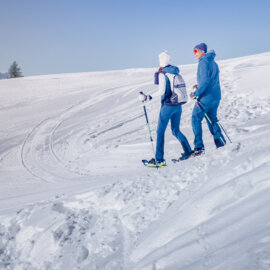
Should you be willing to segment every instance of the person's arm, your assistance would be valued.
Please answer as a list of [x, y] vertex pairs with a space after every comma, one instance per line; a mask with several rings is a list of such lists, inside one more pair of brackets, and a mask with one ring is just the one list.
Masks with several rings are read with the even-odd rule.
[[199, 83], [199, 87], [194, 93], [195, 96], [200, 97], [206, 89], [208, 87], [210, 80], [209, 71], [208, 62], [205, 61], [201, 61], [200, 63], [199, 61], [198, 72], [201, 79], [201, 81], [197, 83]]
[[162, 73], [160, 73], [159, 76], [159, 88], [158, 93], [161, 97], [165, 92], [166, 88], [166, 82], [165, 75]]

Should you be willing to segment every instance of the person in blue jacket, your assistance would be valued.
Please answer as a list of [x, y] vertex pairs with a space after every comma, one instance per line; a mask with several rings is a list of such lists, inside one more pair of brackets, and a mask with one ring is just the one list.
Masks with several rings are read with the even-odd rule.
[[[219, 69], [217, 64], [214, 60], [216, 55], [213, 49], [207, 53], [207, 45], [204, 43], [200, 43], [194, 47], [194, 53], [197, 59], [199, 60], [197, 72], [197, 84], [193, 88], [196, 92], [191, 92], [190, 97], [199, 101], [203, 109], [207, 114], [211, 120], [212, 124], [207, 121], [208, 126], [211, 133], [213, 135], [215, 144], [217, 148], [224, 146], [227, 143], [218, 124], [217, 112], [221, 98], [221, 92], [219, 78]], [[201, 108], [195, 104], [192, 114], [192, 126], [195, 138], [194, 139], [194, 155], [204, 152], [204, 145], [202, 137], [202, 125], [201, 123], [205, 115]]]
[[161, 106], [158, 123], [157, 132], [156, 157], [150, 160], [149, 163], [155, 163], [159, 165], [165, 165], [164, 155], [165, 133], [169, 121], [171, 122], [171, 126], [172, 134], [178, 139], [182, 146], [184, 152], [180, 158], [182, 160], [189, 158], [193, 152], [190, 146], [188, 141], [184, 135], [179, 129], [182, 110], [182, 105], [173, 105], [170, 100], [171, 95], [172, 95], [170, 83], [167, 73], [174, 74], [179, 74], [179, 68], [175, 66], [171, 65], [171, 59], [167, 51], [160, 53], [159, 58], [160, 67], [158, 72], [156, 72], [155, 77], [156, 77], [155, 84], [159, 84], [159, 93], [161, 96]]

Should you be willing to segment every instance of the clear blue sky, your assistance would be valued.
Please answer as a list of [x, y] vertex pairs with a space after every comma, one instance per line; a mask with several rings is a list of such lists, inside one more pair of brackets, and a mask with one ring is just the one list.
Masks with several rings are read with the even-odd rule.
[[173, 0], [74, 0], [7, 0], [0, 3], [0, 18], [1, 28], [0, 51], [1, 55], [0, 64], [0, 72], [6, 71], [15, 59], [20, 65], [25, 76], [31, 75], [108, 70], [143, 67], [153, 67], [158, 66], [158, 54], [165, 49], [169, 51], [175, 64], [187, 64], [196, 62], [192, 50], [197, 43], [205, 42], [216, 51], [218, 60], [270, 51], [270, 0], [233, 0], [222, 1], [194, 0], [189, 1]]

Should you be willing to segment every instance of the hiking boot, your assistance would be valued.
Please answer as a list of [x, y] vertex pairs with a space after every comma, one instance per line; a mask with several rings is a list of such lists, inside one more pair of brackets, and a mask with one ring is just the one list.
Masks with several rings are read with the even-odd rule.
[[225, 146], [226, 142], [226, 141], [221, 138], [217, 139], [214, 139], [214, 141], [217, 149], [218, 148]]
[[156, 164], [159, 166], [166, 166], [166, 161], [163, 159], [158, 159], [160, 160], [156, 160]]
[[199, 156], [205, 153], [205, 151], [204, 147], [200, 148], [194, 148], [193, 155], [195, 156]]
[[157, 160], [153, 158], [152, 159], [148, 161], [148, 164], [156, 165], [161, 166], [166, 166], [166, 161], [163, 159], [159, 159]]
[[192, 151], [193, 152], [188, 152], [182, 153], [180, 158], [179, 159], [179, 160], [183, 161], [181, 160], [185, 160], [192, 156], [194, 152]]

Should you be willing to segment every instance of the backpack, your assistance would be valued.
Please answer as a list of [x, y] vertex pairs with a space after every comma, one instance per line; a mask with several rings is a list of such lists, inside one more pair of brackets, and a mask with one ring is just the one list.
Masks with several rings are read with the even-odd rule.
[[170, 98], [170, 101], [172, 105], [181, 105], [186, 103], [188, 99], [187, 93], [186, 86], [185, 82], [180, 74], [177, 74], [165, 73], [165, 76], [167, 76], [170, 82], [170, 86], [172, 94]]

